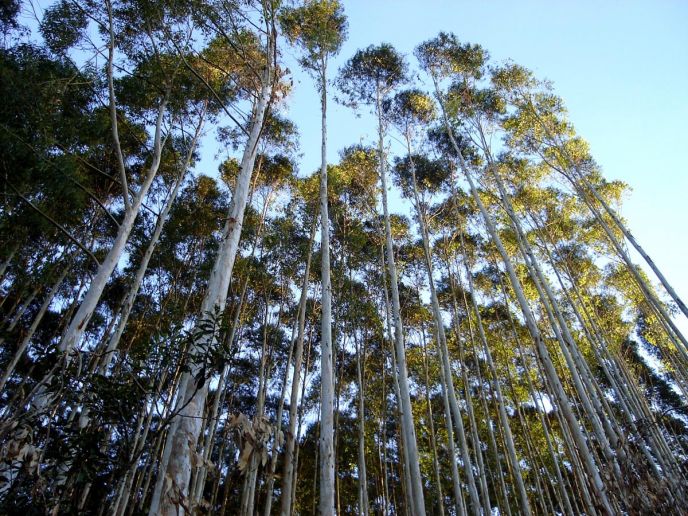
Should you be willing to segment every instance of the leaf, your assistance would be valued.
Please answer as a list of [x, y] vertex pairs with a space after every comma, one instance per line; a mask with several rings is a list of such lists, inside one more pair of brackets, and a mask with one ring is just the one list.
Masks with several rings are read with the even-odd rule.
[[249, 442], [247, 442], [243, 450], [239, 459], [238, 465], [239, 469], [243, 474], [248, 464], [248, 462], [253, 451], [253, 445]]

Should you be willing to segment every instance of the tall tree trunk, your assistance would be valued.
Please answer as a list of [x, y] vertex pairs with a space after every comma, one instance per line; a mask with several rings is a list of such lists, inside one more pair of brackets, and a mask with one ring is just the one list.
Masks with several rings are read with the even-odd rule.
[[[185, 373], [178, 389], [176, 414], [171, 422], [149, 511], [150, 516], [161, 514], [175, 516], [186, 512], [181, 503], [187, 503], [192, 459], [201, 430], [202, 417], [206, 400], [208, 383], [198, 387], [196, 378], [201, 369], [201, 363], [193, 362], [190, 371]], [[249, 186], [257, 153], [257, 146], [271, 94], [273, 43], [269, 41], [267, 58], [261, 88], [253, 107], [249, 134], [223, 232], [223, 237], [202, 304], [199, 323], [214, 315], [223, 313], [238, 247], [248, 195]], [[201, 352], [205, 348], [215, 346], [216, 334], [200, 336], [190, 350], [192, 354]]]
[[387, 271], [389, 275], [392, 303], [392, 312], [394, 324], [394, 340], [396, 349], [397, 367], [397, 374], [399, 378], [401, 422], [402, 430], [405, 436], [405, 442], [408, 453], [408, 466], [412, 483], [412, 501], [415, 516], [425, 516], [425, 508], [423, 488], [417, 444], [410, 397], [403, 328], [400, 305], [398, 279], [395, 261], [388, 204], [386, 169], [386, 159], [384, 149], [384, 135], [380, 94], [378, 90], [376, 101], [376, 109], [378, 116], [378, 144], [379, 170], [385, 232], [385, 239], [387, 259]]
[[[124, 217], [120, 224], [113, 244], [106, 257], [100, 265], [77, 312], [73, 318], [59, 346], [59, 350], [67, 356], [69, 361], [69, 355], [79, 344], [107, 283], [121, 258], [142, 204], [157, 173], [161, 161], [162, 147], [162, 125], [168, 99], [164, 98], [160, 103], [158, 109], [153, 146], [153, 158], [140, 187], [132, 202], [125, 211]], [[128, 192], [123, 195], [128, 198]]]
[[488, 212], [479, 195], [469, 169], [463, 158], [461, 151], [454, 137], [452, 128], [448, 120], [437, 81], [433, 76], [436, 92], [442, 111], [444, 119], [444, 124], [462, 170], [470, 188], [471, 194], [479, 209], [492, 240], [501, 256], [510, 278], [512, 287], [515, 293], [527, 326], [535, 344], [535, 348], [545, 370], [547, 378], [555, 393], [559, 408], [562, 412], [578, 449], [597, 497], [598, 501], [608, 514], [614, 513], [606, 493], [606, 489], [599, 472], [597, 466], [571, 407], [571, 403], [562, 385], [538, 327], [534, 316], [530, 308], [515, 270], [498, 234], [492, 217]]
[[444, 507], [441, 480], [441, 474], [439, 465], [435, 434], [435, 430], [431, 398], [431, 386], [429, 374], [429, 364], [425, 328], [421, 325], [421, 330], [423, 353], [423, 363], [425, 378], [425, 393], [429, 431], [429, 439], [432, 452], [438, 503], [438, 511], [440, 516], [444, 516]]
[[[414, 201], [418, 223], [421, 231], [426, 270], [431, 299], [431, 306], [434, 317], [437, 336], [437, 343], [440, 353], [444, 383], [447, 389], [449, 403], [457, 432], [463, 460], [463, 464], [468, 484], [469, 493], [474, 514], [478, 515], [482, 506], [478, 493], [474, 476], [471, 459], [462, 418], [455, 392], [452, 372], [441, 310], [434, 282], [432, 260], [429, 239], [417, 188], [415, 167], [408, 144], [409, 155], [412, 178]], [[479, 443], [475, 442], [476, 453], [481, 453]], [[489, 506], [489, 498], [485, 499], [485, 504]]]
[[368, 516], [369, 510], [366, 464], [365, 441], [365, 417], [364, 390], [361, 353], [365, 353], [365, 344], [362, 351], [356, 335], [356, 328], [353, 329], [354, 336], [353, 336], [356, 352], [356, 362], [358, 393], [358, 471], [359, 495], [359, 515]]
[[396, 413], [398, 426], [403, 430], [399, 434], [399, 442], [397, 443], [402, 452], [403, 463], [399, 465], [402, 472], [405, 499], [405, 507], [410, 510], [414, 505], [410, 499], [412, 495], [412, 489], [409, 464], [408, 450], [405, 443], [406, 437], [402, 426], [401, 415], [401, 396], [399, 384], [399, 378], [394, 339], [394, 334], [391, 309], [386, 274], [385, 256], [384, 249], [381, 249], [380, 257], [381, 259], [381, 273], [383, 281], [385, 318], [388, 337], [391, 344], [392, 372], [394, 393], [397, 401], [397, 408]]
[[[506, 446], [517, 488], [519, 495], [519, 499], [522, 514], [530, 515], [531, 513], [525, 486], [521, 472], [520, 463], [516, 451], [508, 416], [506, 412], [505, 403], [498, 376], [484, 330], [480, 314], [480, 309], [477, 302], [471, 271], [467, 263], [464, 258], [465, 271], [468, 281], [470, 296], [471, 297], [476, 318], [476, 324], [483, 347], [483, 351], [487, 360], [489, 368], [493, 378], [493, 387], [497, 397], [496, 401], [500, 421], [504, 434]], [[463, 245], [463, 236], [461, 236], [461, 244], [465, 254], [465, 249]]]
[[321, 159], [320, 182], [321, 260], [322, 307], [321, 320], [321, 391], [319, 448], [320, 452], [320, 494], [319, 511], [322, 516], [335, 514], [335, 493], [334, 418], [334, 385], [331, 312], [332, 292], [330, 273], [330, 260], [327, 163], [326, 151], [327, 133], [326, 116], [327, 110], [326, 63], [324, 59], [321, 68], [322, 75], [320, 80], [321, 94]]
[[308, 295], [308, 288], [312, 256], [312, 251], [316, 228], [317, 216], [315, 216], [309, 240], [307, 257], [299, 302], [297, 328], [289, 409], [289, 426], [286, 432], [283, 479], [281, 485], [281, 505], [280, 512], [282, 516], [290, 516], [292, 501], [292, 484], [294, 480], [294, 470], [295, 466], [294, 455], [295, 444], [298, 437], [296, 433], [297, 421], [297, 412], [299, 404], [300, 377], [303, 359], [306, 307]]
[[120, 340], [126, 326], [137, 295], [146, 272], [151, 258], [157, 245], [168, 216], [173, 206], [180, 188], [193, 159], [193, 155], [203, 124], [205, 107], [200, 117], [184, 163], [179, 175], [175, 181], [171, 190], [168, 195], [162, 210], [159, 214], [154, 231], [149, 241], [129, 290], [119, 313], [119, 319], [104, 352], [104, 358], [101, 363], [100, 370], [102, 373], [111, 361], [113, 353], [118, 349]]

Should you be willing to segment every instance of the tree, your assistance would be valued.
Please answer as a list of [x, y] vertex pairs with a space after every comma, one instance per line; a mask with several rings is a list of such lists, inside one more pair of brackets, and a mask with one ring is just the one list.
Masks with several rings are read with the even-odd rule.
[[[288, 38], [299, 45], [303, 50], [304, 54], [300, 61], [301, 65], [315, 76], [317, 88], [321, 95], [321, 145], [320, 198], [321, 242], [322, 321], [321, 362], [320, 467], [320, 514], [335, 514], [334, 492], [333, 393], [334, 387], [331, 322], [332, 291], [330, 276], [330, 261], [327, 160], [327, 65], [329, 57], [337, 54], [345, 38], [346, 32], [346, 20], [339, 2], [326, 0], [322, 1], [309, 1], [304, 6], [287, 10], [282, 14], [282, 22]], [[287, 514], [290, 506], [288, 494], [283, 500], [282, 513]], [[291, 483], [283, 485], [283, 492], [290, 492]]]
[[384, 141], [386, 124], [383, 113], [383, 101], [390, 92], [406, 80], [406, 65], [401, 57], [390, 45], [384, 44], [376, 47], [372, 46], [355, 54], [345, 65], [339, 73], [338, 86], [353, 105], [359, 102], [373, 106], [378, 122], [378, 159], [386, 243], [387, 264], [392, 296], [392, 311], [394, 323], [394, 339], [399, 381], [402, 426], [404, 438], [404, 446], [408, 454], [406, 466], [411, 473], [413, 491], [409, 495], [416, 514], [421, 515], [425, 514], [424, 500], [418, 460], [417, 446], [410, 400], [404, 344], [404, 336], [400, 310], [399, 294], [387, 197], [386, 164]]

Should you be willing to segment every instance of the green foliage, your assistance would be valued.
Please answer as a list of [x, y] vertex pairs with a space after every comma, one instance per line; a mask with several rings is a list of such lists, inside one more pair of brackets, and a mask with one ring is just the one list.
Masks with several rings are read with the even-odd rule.
[[48, 47], [51, 51], [57, 54], [62, 54], [75, 46], [83, 39], [85, 30], [88, 25], [88, 15], [87, 10], [90, 6], [90, 1], [85, 5], [80, 5], [70, 0], [62, 0], [52, 5], [47, 9], [41, 22], [40, 29]]
[[415, 175], [415, 182], [419, 192], [427, 192], [431, 194], [436, 193], [441, 189], [448, 179], [450, 168], [444, 160], [431, 160], [427, 156], [415, 154], [415, 155], [396, 159], [393, 171], [405, 196], [409, 198], [413, 196], [414, 186], [414, 180], [413, 175]]
[[338, 88], [342, 93], [346, 102], [354, 106], [360, 103], [367, 104], [374, 104], [392, 90], [407, 81], [407, 65], [403, 57], [389, 44], [383, 43], [377, 46], [372, 45], [363, 50], [359, 50], [340, 70], [336, 82]]
[[279, 17], [283, 31], [288, 40], [301, 48], [303, 55], [299, 61], [304, 68], [319, 75], [324, 73], [325, 65], [328, 57], [337, 54], [346, 38], [347, 28], [347, 23], [343, 8], [338, 0], [305, 0], [304, 5], [293, 8], [284, 8]]
[[[256, 95], [265, 80], [266, 34], [278, 21], [287, 40], [299, 49], [301, 65], [325, 86], [327, 60], [338, 53], [348, 32], [342, 4], [333, 0], [310, 0], [280, 9], [279, 2], [117, 0], [110, 5], [59, 0], [47, 8], [39, 26], [44, 42], [30, 44], [9, 38], [0, 53], [0, 185], [0, 372], [19, 358], [0, 395], [0, 513], [90, 513], [112, 511], [119, 492], [131, 488], [117, 512], [145, 513], [160, 466], [161, 449], [182, 405], [204, 400], [191, 448], [192, 477], [201, 481], [198, 504], [180, 490], [179, 502], [187, 513], [239, 513], [252, 457], [257, 458], [255, 511], [262, 511], [269, 477], [274, 474], [273, 513], [280, 500], [284, 455], [277, 423], [286, 433], [302, 290], [305, 281], [304, 351], [295, 436], [300, 454], [294, 511], [305, 514], [317, 507], [320, 374], [319, 172], [299, 176], [299, 121], [286, 118], [289, 86], [282, 84], [284, 46], [275, 53], [276, 79], [256, 152], [248, 203], [242, 221], [227, 219]], [[520, 512], [513, 480], [519, 467], [533, 513], [566, 513], [561, 494], [567, 492], [578, 512], [588, 512], [581, 489], [595, 490], [579, 459], [588, 451], [601, 471], [605, 491], [620, 512], [664, 510], [670, 487], [679, 486], [688, 443], [684, 346], [670, 316], [678, 311], [642, 268], [619, 258], [626, 245], [621, 223], [597, 198], [616, 210], [628, 188], [622, 181], [607, 181], [550, 85], [516, 64], [490, 66], [487, 51], [444, 32], [416, 48], [416, 56], [437, 87], [435, 99], [416, 86], [396, 93], [410, 75], [404, 57], [386, 43], [359, 50], [341, 69], [336, 82], [345, 103], [375, 105], [385, 153], [363, 141], [340, 149], [338, 162], [327, 164], [330, 224], [338, 504], [341, 513], [359, 513], [359, 442], [364, 448], [370, 513], [402, 513], [407, 509], [393, 336], [383, 226], [378, 204], [381, 156], [392, 162], [391, 225], [413, 417], [427, 511], [453, 510], [452, 462], [449, 447], [442, 378], [440, 328], [445, 330], [449, 364], [466, 430], [466, 450], [480, 484], [499, 513]], [[79, 350], [66, 357], [57, 352], [65, 328], [82, 302], [95, 270], [90, 254], [101, 260], [110, 250], [124, 215], [121, 178], [110, 117], [107, 69], [101, 56], [89, 62], [87, 34], [107, 56], [111, 13], [114, 31], [114, 101], [126, 177], [133, 198], [151, 163], [151, 135], [159, 107], [164, 104], [162, 161], [119, 261], [101, 296]], [[224, 309], [202, 313], [204, 297], [224, 238], [223, 227], [239, 222], [242, 230]], [[202, 149], [190, 149], [201, 111], [222, 145], [222, 164], [208, 176]], [[413, 199], [428, 228], [429, 260], [405, 199]], [[130, 292], [136, 293], [116, 348], [108, 349]], [[0, 25], [14, 31], [18, 3], [0, 5]], [[561, 382], [575, 421], [567, 421], [551, 379]], [[528, 326], [514, 290], [521, 285], [537, 329]], [[438, 291], [441, 327], [437, 327], [428, 292], [430, 279]], [[158, 218], [176, 180], [181, 186], [165, 220]], [[153, 251], [137, 291], [131, 289], [147, 250]], [[607, 441], [623, 475], [618, 479], [603, 448]], [[506, 421], [512, 433], [516, 461], [507, 456]], [[179, 385], [188, 380], [194, 397], [181, 399]], [[465, 189], [465, 172], [476, 182], [477, 196]], [[406, 141], [387, 135], [388, 123], [396, 126]], [[571, 369], [562, 351], [567, 350], [580, 362]], [[504, 251], [485, 226], [492, 221]], [[570, 439], [575, 428], [585, 433], [582, 443]], [[608, 428], [596, 431], [592, 410]], [[513, 285], [505, 264], [512, 263], [517, 277]], [[581, 394], [600, 404], [590, 411]], [[581, 392], [575, 374], [590, 384]], [[676, 512], [686, 508], [676, 493]], [[161, 239], [149, 248], [156, 227]], [[479, 198], [490, 217], [477, 210]], [[567, 328], [571, 340], [557, 337]]]
[[386, 117], [399, 127], [401, 131], [405, 134], [415, 126], [425, 126], [433, 121], [436, 116], [436, 109], [433, 100], [428, 95], [417, 89], [410, 89], [399, 92], [391, 99], [386, 99], [383, 103], [383, 110]]
[[480, 45], [472, 45], [468, 43], [461, 44], [455, 34], [451, 33], [440, 32], [437, 37], [422, 43], [416, 47], [415, 54], [422, 68], [434, 76], [441, 78], [455, 74], [462, 77], [469, 77], [480, 79], [484, 72], [484, 67], [489, 55]]

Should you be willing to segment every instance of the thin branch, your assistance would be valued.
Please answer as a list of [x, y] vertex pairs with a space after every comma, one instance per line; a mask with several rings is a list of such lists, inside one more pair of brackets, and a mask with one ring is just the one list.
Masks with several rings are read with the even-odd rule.
[[72, 178], [69, 178], [70, 181], [83, 191], [93, 200], [98, 204], [116, 226], [117, 228], [121, 227], [119, 223], [112, 214], [106, 206], [99, 200], [97, 196], [80, 183]]
[[110, 0], [106, 0], [109, 24], [109, 40], [108, 57], [107, 72], [109, 99], [109, 105], [111, 120], [113, 140], [117, 156], [121, 183], [123, 192], [123, 197], [125, 213], [131, 209], [129, 197], [129, 192], [123, 155], [119, 138], [117, 116], [117, 112], [115, 100], [113, 71], [114, 51], [114, 47], [115, 43], [112, 10], [112, 6]]
[[17, 190], [13, 185], [8, 182], [5, 183], [16, 193], [16, 195], [57, 228], [92, 259], [99, 268], [100, 263], [90, 250], [89, 250], [80, 242], [67, 230], [50, 216], [35, 205]]

